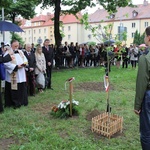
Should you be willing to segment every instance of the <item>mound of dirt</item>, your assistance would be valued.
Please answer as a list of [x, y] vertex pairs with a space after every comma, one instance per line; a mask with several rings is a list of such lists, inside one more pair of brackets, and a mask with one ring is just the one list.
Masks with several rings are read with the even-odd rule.
[[[80, 83], [75, 86], [75, 90], [81, 90], [90, 91], [94, 91], [98, 92], [101, 91], [105, 91], [104, 84], [103, 82], [82, 82], [84, 83]], [[112, 90], [113, 88], [111, 84], [109, 89]]]
[[93, 117], [94, 117], [102, 113], [103, 112], [101, 112], [96, 109], [94, 109], [94, 110], [88, 113], [86, 117], [86, 120], [91, 121]]
[[17, 144], [20, 142], [18, 140], [13, 137], [11, 137], [4, 139], [0, 139], [0, 150], [8, 150], [11, 144]]

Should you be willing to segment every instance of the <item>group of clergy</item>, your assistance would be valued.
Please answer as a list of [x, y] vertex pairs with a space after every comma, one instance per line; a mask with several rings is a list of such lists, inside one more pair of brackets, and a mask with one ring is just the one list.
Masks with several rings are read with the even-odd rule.
[[[30, 55], [31, 51], [31, 47], [28, 43], [26, 46], [25, 51], [19, 50], [19, 43], [16, 39], [11, 42], [11, 47], [5, 47], [5, 52], [4, 54], [0, 56], [0, 63], [4, 63], [5, 71], [5, 83], [4, 102], [4, 107], [13, 107], [14, 109], [18, 108], [22, 106], [27, 106], [28, 104], [28, 95], [33, 96], [35, 96], [35, 76], [34, 71], [36, 64], [36, 60], [34, 52], [32, 52], [32, 55]], [[48, 88], [52, 89], [51, 84], [51, 77], [53, 50], [48, 47], [49, 43], [49, 39], [47, 39], [43, 42], [45, 42], [45, 46], [41, 47], [45, 58], [45, 63], [46, 67], [45, 72], [47, 75], [48, 83], [47, 88]], [[1, 92], [0, 95], [0, 112], [3, 112], [3, 106]]]

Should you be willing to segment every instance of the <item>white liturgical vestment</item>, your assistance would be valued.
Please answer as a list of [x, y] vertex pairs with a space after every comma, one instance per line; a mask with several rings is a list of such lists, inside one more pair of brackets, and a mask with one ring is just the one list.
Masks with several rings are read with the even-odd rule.
[[[6, 75], [5, 80], [10, 83], [11, 81], [11, 73], [12, 75], [14, 68], [15, 70], [16, 65], [20, 65], [25, 64], [27, 65], [28, 61], [24, 54], [21, 50], [18, 50], [19, 53], [15, 53], [13, 54], [14, 56], [14, 60], [10, 61], [11, 62], [4, 63], [4, 64], [6, 71]], [[23, 66], [22, 68], [18, 68], [18, 69], [16, 73], [16, 77], [17, 83], [27, 82], [26, 81], [26, 76], [25, 69]], [[3, 55], [7, 55], [9, 53], [7, 52]]]

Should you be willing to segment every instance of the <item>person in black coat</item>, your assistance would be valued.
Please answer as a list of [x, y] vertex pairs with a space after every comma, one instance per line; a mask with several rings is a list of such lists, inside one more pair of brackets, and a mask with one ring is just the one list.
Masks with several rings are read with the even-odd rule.
[[25, 55], [28, 61], [28, 64], [25, 69], [26, 69], [27, 82], [28, 94], [31, 96], [35, 96], [35, 75], [34, 71], [36, 66], [36, 61], [34, 52], [31, 51], [31, 46], [30, 44], [26, 44], [24, 55]]
[[44, 44], [43, 48], [42, 46], [42, 51], [44, 54], [46, 61], [46, 71], [48, 82], [47, 88], [51, 89], [52, 91], [53, 89], [51, 86], [51, 77], [53, 64], [54, 52], [53, 48], [49, 46], [50, 42], [50, 40], [49, 39], [45, 39]]
[[[8, 56], [7, 54], [4, 58], [3, 55], [0, 55], [0, 63], [5, 63], [11, 61], [13, 59], [8, 53]], [[1, 91], [0, 94], [0, 112], [3, 112], [4, 108], [3, 110], [2, 96]]]
[[122, 53], [122, 60], [123, 58], [122, 68], [125, 68], [123, 67], [128, 68], [128, 47], [127, 49], [126, 45], [123, 46], [124, 50]]

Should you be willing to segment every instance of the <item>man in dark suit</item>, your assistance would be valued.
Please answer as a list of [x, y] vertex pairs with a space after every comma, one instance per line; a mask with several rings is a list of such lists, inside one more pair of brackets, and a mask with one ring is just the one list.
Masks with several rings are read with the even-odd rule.
[[28, 65], [26, 67], [27, 83], [28, 93], [30, 96], [35, 96], [35, 77], [34, 70], [36, 66], [36, 62], [35, 55], [31, 50], [31, 46], [30, 44], [26, 44], [25, 50], [24, 54], [28, 60]]
[[34, 46], [34, 43], [32, 43], [31, 46], [31, 52], [35, 53], [36, 49]]
[[51, 89], [52, 91], [53, 89], [51, 86], [51, 76], [53, 64], [54, 52], [53, 48], [49, 46], [50, 44], [50, 40], [49, 39], [45, 39], [44, 43], [44, 47], [43, 45], [42, 50], [44, 54], [46, 61], [46, 71], [48, 82], [47, 88]]

